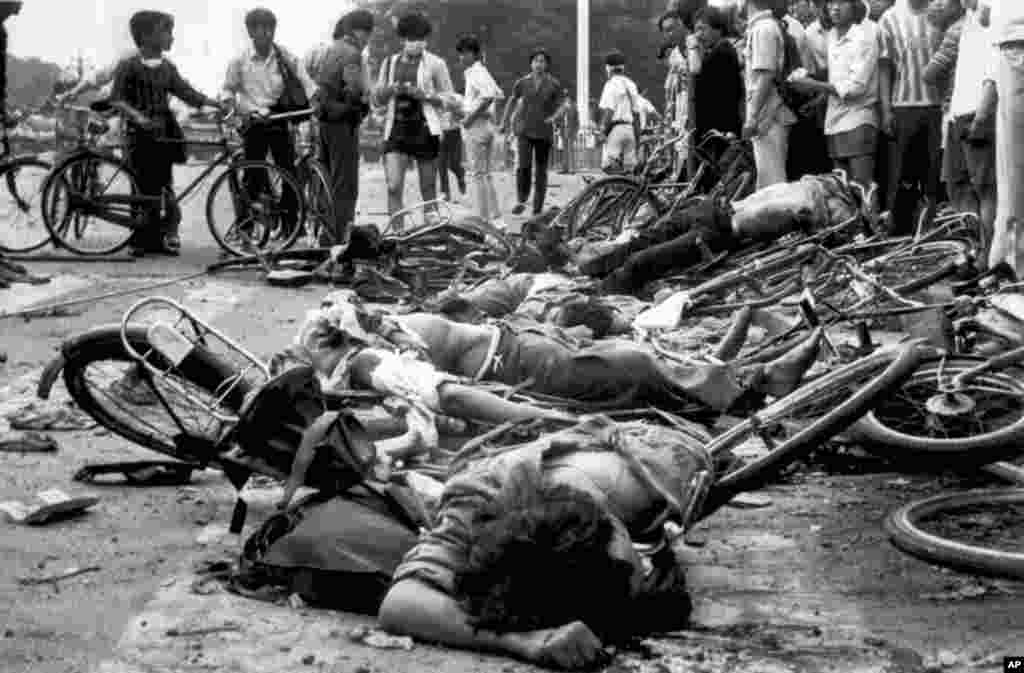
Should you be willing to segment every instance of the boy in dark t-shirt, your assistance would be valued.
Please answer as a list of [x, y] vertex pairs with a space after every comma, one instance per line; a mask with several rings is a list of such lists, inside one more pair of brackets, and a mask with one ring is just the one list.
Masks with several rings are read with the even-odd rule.
[[[164, 191], [172, 189], [173, 163], [184, 163], [185, 157], [182, 130], [169, 106], [169, 98], [172, 94], [194, 107], [220, 107], [216, 101], [195, 90], [163, 55], [172, 46], [174, 19], [170, 14], [153, 11], [139, 11], [130, 18], [130, 31], [140, 53], [119, 63], [110, 100], [127, 117], [128, 162], [135, 175], [140, 193], [149, 196], [160, 196]], [[155, 206], [153, 219], [146, 228], [134, 231], [129, 243], [135, 256], [141, 256], [148, 252], [177, 255], [181, 246], [175, 224], [160, 222], [160, 209]]]

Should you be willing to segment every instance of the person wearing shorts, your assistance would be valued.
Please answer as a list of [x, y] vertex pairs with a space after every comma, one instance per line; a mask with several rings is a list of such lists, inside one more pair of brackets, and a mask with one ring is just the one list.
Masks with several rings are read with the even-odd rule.
[[[428, 20], [418, 13], [405, 15], [397, 21], [396, 32], [402, 43], [402, 51], [386, 58], [382, 66], [374, 98], [377, 105], [387, 105], [384, 135], [386, 139], [383, 150], [388, 190], [388, 212], [391, 217], [402, 210], [405, 174], [410, 164], [415, 163], [418, 171], [422, 202], [429, 203], [437, 198], [437, 167], [442, 131], [440, 115], [443, 94], [454, 93], [448, 68], [443, 59], [426, 50], [426, 41], [433, 30]], [[435, 206], [426, 208], [428, 221], [437, 217]]]

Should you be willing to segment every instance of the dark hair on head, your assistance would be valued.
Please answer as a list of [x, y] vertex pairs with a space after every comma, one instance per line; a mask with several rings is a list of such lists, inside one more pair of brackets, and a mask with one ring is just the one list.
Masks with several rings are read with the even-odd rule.
[[730, 18], [725, 11], [719, 8], [710, 6], [704, 8], [697, 13], [695, 17], [695, 23], [700, 22], [705, 24], [711, 28], [720, 32], [724, 35], [730, 34], [732, 27]]
[[338, 22], [335, 28], [334, 39], [338, 39], [345, 35], [353, 33], [358, 30], [372, 32], [375, 25], [375, 19], [373, 13], [365, 9], [356, 9], [344, 15]]
[[614, 526], [608, 513], [588, 494], [568, 486], [546, 484], [535, 467], [522, 465], [513, 468], [499, 495], [476, 513], [471, 529], [466, 562], [454, 578], [455, 595], [467, 612], [472, 627], [500, 632], [537, 630], [562, 626], [577, 620], [585, 623], [604, 643], [620, 642], [633, 625], [622, 616], [630, 607], [632, 564], [609, 556], [608, 547], [614, 536]]
[[442, 299], [437, 309], [440, 314], [445, 317], [451, 319], [461, 314], [478, 312], [477, 307], [467, 299], [458, 295], [453, 296], [448, 296]]
[[552, 63], [552, 59], [550, 54], [546, 48], [542, 47], [537, 47], [532, 50], [529, 55], [529, 62], [532, 63], [534, 59], [538, 56], [543, 56], [545, 59], [548, 66], [550, 67]]
[[455, 46], [456, 53], [470, 53], [479, 58], [482, 50], [480, 41], [475, 34], [466, 34], [459, 37]]
[[614, 323], [614, 310], [609, 306], [599, 301], [578, 299], [568, 302], [559, 309], [558, 326], [567, 328], [582, 325], [590, 329], [596, 339], [602, 339], [609, 334]]
[[161, 28], [167, 25], [173, 26], [174, 22], [173, 16], [165, 12], [150, 10], [143, 10], [134, 13], [130, 18], [129, 23], [129, 27], [130, 33], [134, 42], [137, 47], [141, 47], [146, 38], [154, 34]]
[[257, 27], [266, 27], [271, 29], [275, 29], [277, 25], [277, 17], [271, 10], [261, 7], [250, 10], [246, 13], [244, 21], [247, 29], [251, 29]]
[[396, 33], [399, 38], [405, 40], [423, 40], [430, 36], [432, 32], [432, 27], [430, 23], [424, 15], [418, 12], [414, 12], [403, 16], [399, 19], [396, 28]]
[[670, 20], [677, 20], [682, 21], [682, 18], [677, 11], [671, 10], [663, 13], [657, 20], [657, 27], [659, 31], [663, 31], [665, 23]]
[[606, 56], [604, 60], [605, 65], [615, 68], [623, 68], [626, 64], [626, 57], [622, 52], [616, 49], [609, 52]]

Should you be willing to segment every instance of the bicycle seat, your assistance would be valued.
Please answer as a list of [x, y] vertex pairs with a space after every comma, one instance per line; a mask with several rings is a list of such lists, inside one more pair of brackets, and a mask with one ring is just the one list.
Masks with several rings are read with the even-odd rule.
[[99, 114], [103, 114], [114, 111], [114, 107], [109, 99], [102, 99], [93, 102], [89, 105], [89, 109], [94, 112]]

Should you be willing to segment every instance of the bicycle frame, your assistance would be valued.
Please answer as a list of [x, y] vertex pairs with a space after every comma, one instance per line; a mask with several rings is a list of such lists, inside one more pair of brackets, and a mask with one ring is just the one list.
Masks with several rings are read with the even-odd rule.
[[[121, 321], [121, 338], [127, 353], [150, 373], [196, 405], [206, 410], [213, 418], [225, 423], [238, 423], [239, 417], [233, 414], [225, 414], [218, 410], [224, 408], [223, 402], [236, 390], [242, 381], [254, 375], [264, 384], [271, 379], [269, 365], [229, 337], [193, 314], [189, 309], [172, 299], [164, 297], [151, 297], [139, 301], [126, 311]], [[145, 323], [136, 318], [152, 307], [178, 316], [169, 323], [165, 322], [155, 323], [164, 325], [180, 334], [191, 343], [191, 347], [209, 347], [211, 339], [239, 357], [245, 364], [233, 377], [224, 382], [223, 386], [213, 393], [216, 399], [212, 404], [197, 397], [178, 383], [171, 375], [188, 354], [160, 352], [155, 346], [143, 354], [134, 349], [127, 336], [129, 327]], [[163, 369], [153, 363], [155, 352], [171, 364]]]

